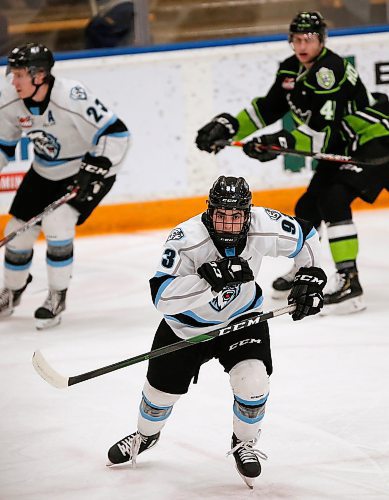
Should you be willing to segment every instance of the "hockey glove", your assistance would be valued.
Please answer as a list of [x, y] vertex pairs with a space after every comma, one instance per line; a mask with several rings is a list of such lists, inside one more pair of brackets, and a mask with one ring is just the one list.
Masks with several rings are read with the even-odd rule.
[[295, 144], [295, 139], [292, 134], [285, 130], [282, 130], [275, 134], [269, 134], [258, 137], [244, 144], [243, 151], [250, 157], [258, 160], [262, 162], [265, 162], [273, 160], [277, 157], [278, 153], [271, 151], [266, 151], [265, 149], [261, 149], [261, 146], [275, 146], [285, 148], [294, 148]]
[[74, 182], [73, 187], [78, 187], [78, 192], [75, 201], [85, 202], [86, 201], [92, 201], [93, 197], [99, 192], [104, 184], [104, 178], [107, 174], [112, 164], [110, 160], [103, 156], [95, 157], [87, 153], [86, 153], [81, 163], [80, 170], [76, 175], [73, 182]]
[[288, 297], [288, 304], [296, 304], [296, 309], [292, 314], [292, 318], [294, 321], [303, 319], [307, 316], [317, 314], [323, 306], [323, 290], [327, 281], [326, 275], [322, 269], [317, 267], [302, 267], [296, 274], [293, 283], [291, 291]]
[[249, 282], [254, 280], [254, 275], [247, 262], [247, 261], [240, 257], [229, 257], [216, 261], [205, 263], [197, 269], [197, 273], [211, 285], [212, 290], [218, 293], [226, 286]]
[[237, 119], [231, 115], [226, 113], [222, 113], [214, 118], [211, 122], [205, 125], [205, 126], [198, 130], [197, 136], [195, 141], [197, 146], [200, 150], [206, 151], [210, 153], [217, 153], [226, 146], [217, 144], [217, 141], [227, 141], [233, 137], [237, 132], [239, 128], [239, 123]]

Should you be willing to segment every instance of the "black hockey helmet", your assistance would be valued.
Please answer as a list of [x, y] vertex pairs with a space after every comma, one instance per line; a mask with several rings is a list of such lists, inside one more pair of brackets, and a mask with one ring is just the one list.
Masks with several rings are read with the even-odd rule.
[[292, 41], [293, 34], [300, 34], [313, 33], [318, 35], [320, 41], [321, 41], [323, 44], [327, 35], [327, 26], [321, 13], [317, 11], [312, 11], [310, 12], [301, 12], [296, 15], [291, 22], [289, 30], [289, 42], [293, 42]]
[[54, 66], [54, 58], [52, 53], [45, 45], [34, 43], [30, 43], [13, 48], [8, 56], [8, 65], [7, 70], [8, 74], [11, 69], [26, 68], [32, 77], [36, 75], [38, 71], [44, 71], [46, 74], [46, 79], [50, 75], [52, 67]]
[[[252, 195], [247, 182], [243, 177], [232, 177], [220, 176], [214, 183], [209, 193], [208, 206], [204, 221], [209, 233], [214, 241], [224, 247], [233, 247], [247, 235], [249, 229], [251, 217]], [[226, 231], [216, 231], [213, 221], [213, 214], [215, 209], [236, 210], [242, 210], [244, 213], [244, 222], [239, 232], [235, 233]]]

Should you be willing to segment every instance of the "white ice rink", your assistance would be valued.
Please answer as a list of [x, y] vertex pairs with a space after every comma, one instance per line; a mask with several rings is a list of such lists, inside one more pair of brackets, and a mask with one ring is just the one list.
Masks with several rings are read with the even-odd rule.
[[[58, 371], [70, 377], [148, 351], [160, 317], [150, 301], [148, 279], [153, 275], [162, 244], [169, 231], [78, 239], [76, 243], [74, 276], [68, 296], [68, 308], [59, 327], [39, 333], [34, 328], [33, 313], [46, 296], [45, 247], [41, 242], [36, 248], [32, 272], [34, 279], [13, 316], [0, 322], [0, 500], [39, 500], [213, 499], [316, 500], [389, 499], [389, 211], [358, 212], [355, 217], [360, 235], [360, 275], [368, 307], [364, 312], [342, 317], [314, 317], [293, 323], [288, 315], [270, 320], [274, 368], [260, 447], [269, 457], [253, 492], [246, 487], [235, 470], [233, 458], [225, 456], [230, 444], [232, 417], [232, 397], [227, 376], [215, 360], [202, 367], [198, 383], [176, 405], [156, 448], [140, 456], [137, 468], [106, 468], [106, 452], [114, 442], [135, 430], [141, 390], [147, 366], [144, 362], [66, 389], [57, 390], [38, 377], [31, 365], [32, 352], [39, 348]], [[288, 260], [265, 260], [259, 279], [265, 292], [269, 292], [271, 280], [289, 267]], [[328, 248], [324, 249], [324, 267], [331, 270]], [[266, 299], [265, 311], [282, 305]]]

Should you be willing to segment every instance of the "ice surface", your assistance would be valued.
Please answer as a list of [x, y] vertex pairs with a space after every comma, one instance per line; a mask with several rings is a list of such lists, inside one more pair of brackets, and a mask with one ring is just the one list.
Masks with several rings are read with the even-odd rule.
[[[202, 367], [199, 381], [176, 405], [156, 448], [138, 458], [138, 468], [106, 468], [106, 452], [114, 442], [135, 430], [141, 390], [147, 365], [141, 363], [66, 389], [55, 389], [38, 377], [31, 365], [32, 352], [39, 348], [57, 371], [67, 376], [79, 374], [148, 351], [160, 316], [151, 303], [148, 280], [154, 273], [161, 246], [169, 231], [77, 239], [76, 243], [74, 275], [68, 297], [68, 307], [60, 327], [41, 332], [34, 330], [33, 313], [46, 296], [45, 245], [37, 244], [32, 271], [34, 279], [13, 316], [0, 322], [0, 499], [56, 500], [199, 499], [291, 499], [295, 500], [336, 499], [389, 499], [389, 271], [389, 211], [358, 212], [355, 217], [360, 235], [360, 275], [368, 307], [364, 312], [342, 317], [314, 317], [293, 323], [288, 315], [270, 321], [274, 368], [260, 446], [269, 456], [253, 492], [246, 487], [235, 470], [233, 457], [225, 458], [230, 443], [232, 418], [232, 398], [228, 377], [214, 360]], [[265, 292], [269, 292], [271, 280], [288, 269], [288, 259], [266, 259], [259, 279]], [[331, 270], [328, 248], [324, 245], [324, 268]], [[265, 299], [265, 311], [284, 304]]]

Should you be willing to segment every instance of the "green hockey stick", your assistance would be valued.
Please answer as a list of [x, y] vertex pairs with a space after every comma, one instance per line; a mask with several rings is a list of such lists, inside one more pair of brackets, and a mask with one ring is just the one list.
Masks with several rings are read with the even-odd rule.
[[39, 350], [33, 353], [32, 363], [37, 373], [47, 382], [54, 387], [62, 389], [117, 370], [185, 348], [193, 345], [213, 339], [223, 334], [227, 334], [265, 321], [277, 316], [293, 312], [296, 306], [293, 304], [265, 313], [260, 313], [256, 315], [232, 324], [228, 326], [214, 330], [205, 334], [201, 334], [186, 340], [182, 340], [176, 343], [159, 348], [116, 363], [74, 376], [67, 377], [60, 374], [51, 367]]

